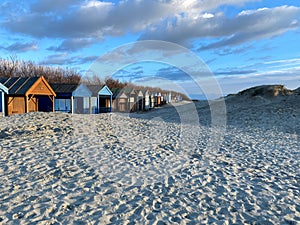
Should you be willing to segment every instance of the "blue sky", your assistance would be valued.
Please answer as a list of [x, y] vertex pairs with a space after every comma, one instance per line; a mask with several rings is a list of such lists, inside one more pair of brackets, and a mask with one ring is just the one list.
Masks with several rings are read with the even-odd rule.
[[[142, 84], [180, 90], [194, 98], [209, 94], [216, 95], [234, 93], [252, 86], [264, 84], [285, 84], [289, 89], [294, 89], [300, 86], [300, 22], [300, 1], [280, 0], [221, 0], [132, 0], [116, 1], [108, 0], [104, 1], [88, 0], [18, 0], [0, 2], [0, 50], [2, 59], [14, 56], [21, 60], [31, 60], [38, 64], [59, 67], [76, 68], [84, 77], [94, 73], [102, 77], [110, 75], [116, 78]], [[156, 40], [155, 50], [147, 44], [147, 40]], [[113, 67], [111, 74], [103, 68]], [[198, 62], [191, 60], [195, 55], [199, 58]], [[141, 50], [137, 50], [136, 42], [145, 44], [137, 44]], [[209, 73], [210, 82], [205, 75]], [[198, 74], [191, 75], [196, 69]]]

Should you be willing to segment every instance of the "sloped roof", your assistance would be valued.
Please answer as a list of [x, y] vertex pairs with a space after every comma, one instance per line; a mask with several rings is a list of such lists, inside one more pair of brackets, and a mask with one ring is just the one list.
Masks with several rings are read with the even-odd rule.
[[99, 91], [106, 85], [87, 85], [87, 86], [92, 93], [93, 98], [94, 97], [98, 96]]
[[122, 89], [120, 88], [112, 88], [111, 90], [113, 94], [113, 98], [116, 98], [119, 94]]
[[55, 92], [58, 93], [68, 94], [72, 94], [72, 93], [78, 86], [78, 84], [50, 84], [50, 85]]
[[1, 83], [6, 87], [8, 88], [8, 93], [12, 95], [25, 95], [26, 93], [39, 78], [40, 77], [14, 77], [10, 78], [0, 78], [0, 83]]
[[128, 98], [128, 93], [129, 93], [133, 90], [131, 88], [131, 91], [129, 89], [123, 88], [114, 88], [111, 90], [113, 94], [113, 98], [118, 98], [122, 95], [124, 94], [125, 96], [123, 97], [127, 96], [125, 97]]

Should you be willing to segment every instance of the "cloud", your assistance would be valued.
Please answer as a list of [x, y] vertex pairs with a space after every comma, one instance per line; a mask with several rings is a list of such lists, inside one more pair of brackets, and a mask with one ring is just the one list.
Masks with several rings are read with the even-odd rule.
[[[241, 4], [245, 2], [254, 1], [252, 0], [233, 0], [217, 1], [205, 0], [200, 3], [196, 0], [142, 0], [120, 1], [117, 3], [92, 0], [81, 1], [77, 0], [42, 0], [29, 4], [23, 12], [19, 12], [17, 18], [15, 14], [7, 17], [2, 24], [6, 29], [11, 31], [30, 35], [36, 37], [74, 38], [98, 37], [113, 36], [119, 36], [129, 32], [143, 32], [148, 29], [150, 31], [162, 23], [169, 24], [169, 18], [182, 20], [182, 16], [192, 20], [196, 17], [200, 17], [205, 20], [215, 18], [212, 13], [207, 12], [207, 10], [212, 10], [224, 4]], [[14, 12], [14, 6], [11, 5], [10, 10]]]
[[10, 52], [14, 52], [18, 53], [22, 52], [33, 51], [38, 50], [38, 46], [37, 42], [32, 42], [24, 43], [19, 42], [12, 44], [6, 47], [4, 47], [2, 48]]
[[91, 63], [97, 59], [99, 57], [95, 56], [89, 56], [85, 57], [79, 56], [71, 56], [67, 53], [63, 53], [59, 54], [56, 54], [50, 55], [46, 58], [43, 60], [39, 62], [39, 64], [44, 65], [60, 65], [58, 66], [64, 65], [68, 65], [81, 64]]
[[233, 54], [239, 54], [247, 52], [250, 49], [254, 49], [254, 46], [252, 45], [243, 45], [240, 47], [226, 47], [217, 49], [213, 52], [220, 56], [225, 56]]
[[229, 71], [217, 71], [213, 73], [216, 75], [242, 75], [251, 74], [257, 72], [257, 70], [233, 70]]
[[203, 50], [219, 48], [226, 46], [232, 46], [237, 45], [255, 40], [270, 38], [288, 31], [299, 27], [298, 19], [300, 15], [300, 8], [295, 7], [291, 6], [282, 6], [271, 9], [266, 8], [262, 9], [241, 12], [236, 18], [229, 20], [225, 21], [222, 27], [223, 30], [228, 30], [224, 34], [225, 37], [221, 40], [201, 47], [200, 50]]
[[72, 64], [74, 63], [74, 59], [72, 58], [68, 58], [68, 54], [64, 53], [62, 54], [49, 55], [46, 59], [45, 59], [40, 62], [41, 65], [64, 65], [66, 62], [67, 61]]
[[72, 39], [67, 39], [62, 42], [59, 46], [53, 46], [48, 48], [47, 50], [54, 51], [76, 51], [80, 49], [88, 47], [98, 42], [99, 39], [87, 38], [70, 38]]
[[75, 50], [81, 47], [74, 44], [79, 41], [85, 47], [89, 46], [91, 40], [98, 41], [110, 36], [122, 36], [128, 33], [141, 34], [140, 40], [152, 39], [157, 40], [164, 40], [186, 45], [191, 41], [200, 38], [212, 38], [216, 41], [201, 46], [199, 50], [205, 50], [237, 45], [247, 42], [275, 36], [299, 27], [300, 8], [289, 6], [243, 11], [230, 19], [218, 11], [219, 7], [223, 5], [241, 5], [255, 0], [227, 0], [223, 1], [211, 0], [204, 0], [200, 2], [196, 0], [137, 0], [113, 2], [90, 0], [83, 1], [75, 0], [42, 0], [29, 4], [23, 11], [14, 9], [13, 5], [3, 4], [2, 8], [11, 9], [4, 16], [1, 25], [7, 30], [40, 38], [44, 37], [66, 39], [60, 46], [51, 48], [56, 51]]
[[157, 71], [156, 76], [157, 77], [173, 81], [184, 81], [193, 79], [191, 77], [183, 71], [175, 67], [165, 67], [167, 68], [162, 68]]
[[138, 32], [144, 29], [150, 25], [159, 21], [163, 18], [169, 16], [169, 11], [173, 11], [170, 5], [158, 0], [156, 1], [135, 0], [131, 1], [121, 1], [115, 5], [113, 2], [105, 2], [92, 0], [82, 1], [70, 1], [56, 1], [44, 0], [32, 5], [27, 12], [19, 15], [18, 19], [11, 17], [7, 18], [3, 25], [6, 29], [11, 31], [30, 35], [36, 37], [75, 38], [97, 37], [110, 36], [119, 36], [129, 32]]
[[270, 8], [266, 8], [248, 11], [244, 11], [232, 18], [227, 18], [223, 13], [217, 13], [212, 17], [206, 17], [202, 15], [194, 16], [184, 16], [170, 19], [166, 22], [156, 27], [155, 29], [149, 30], [142, 35], [141, 39], [158, 39], [172, 41], [177, 43], [184, 44], [192, 40], [200, 38], [205, 38], [218, 39], [211, 43], [201, 46], [198, 50], [205, 50], [237, 45], [245, 43], [250, 41], [273, 37], [281, 34], [285, 32], [299, 27], [300, 8], [289, 6], [280, 6], [282, 7]]

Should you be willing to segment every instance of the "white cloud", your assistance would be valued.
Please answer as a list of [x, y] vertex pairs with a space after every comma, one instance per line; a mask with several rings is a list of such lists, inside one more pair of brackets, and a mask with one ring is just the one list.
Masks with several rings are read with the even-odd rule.
[[[223, 1], [215, 0], [205, 0], [201, 1], [195, 0], [124, 0], [117, 3], [92, 0], [45, 0], [32, 3], [22, 12], [18, 11], [18, 15], [6, 13], [5, 18], [2, 22], [3, 27], [10, 31], [24, 34], [39, 38], [43, 37], [69, 39], [82, 39], [93, 38], [102, 40], [109, 36], [123, 36], [124, 34], [131, 33], [141, 34], [140, 39], [147, 39], [164, 40], [174, 42], [181, 44], [186, 44], [193, 40], [201, 38], [214, 38], [218, 41], [200, 47], [200, 49], [210, 49], [236, 45], [255, 40], [269, 38], [299, 27], [300, 8], [289, 6], [283, 6], [275, 8], [264, 8], [253, 10], [245, 10], [230, 18], [219, 11], [219, 7], [223, 5], [241, 5], [255, 0], [227, 0]], [[11, 11], [16, 10], [11, 6]]]
[[146, 32], [142, 37], [142, 39], [159, 39], [173, 41], [180, 43], [185, 43], [190, 40], [201, 38], [217, 38], [221, 40], [212, 43], [201, 47], [201, 50], [217, 48], [228, 46], [237, 45], [250, 41], [268, 38], [281, 34], [285, 32], [299, 27], [298, 19], [300, 16], [300, 8], [289, 6], [280, 6], [282, 7], [270, 8], [266, 8], [242, 12], [233, 18], [228, 18], [223, 14], [217, 14], [212, 17], [204, 16], [206, 17], [200, 16], [196, 18], [192, 16], [185, 16], [174, 22], [172, 26], [165, 29], [164, 24], [160, 24], [156, 29]]

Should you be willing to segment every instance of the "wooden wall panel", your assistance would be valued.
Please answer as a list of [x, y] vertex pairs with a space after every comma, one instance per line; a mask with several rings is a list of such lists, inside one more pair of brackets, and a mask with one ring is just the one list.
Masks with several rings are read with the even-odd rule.
[[23, 97], [8, 97], [8, 115], [16, 114], [20, 114], [25, 113], [25, 98]]
[[37, 108], [38, 110], [37, 99], [38, 98], [34, 97], [33, 98], [32, 97], [28, 103], [28, 111], [30, 112], [34, 112], [38, 111]]

